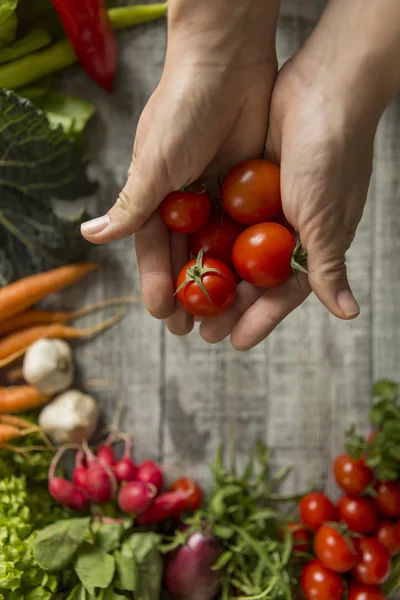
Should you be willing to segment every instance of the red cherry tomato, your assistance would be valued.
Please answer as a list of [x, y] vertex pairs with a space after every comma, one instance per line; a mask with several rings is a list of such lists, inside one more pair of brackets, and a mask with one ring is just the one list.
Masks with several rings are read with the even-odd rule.
[[230, 266], [232, 263], [232, 251], [233, 245], [237, 237], [243, 231], [244, 226], [235, 221], [221, 209], [215, 209], [210, 219], [204, 226], [204, 227], [190, 237], [190, 249], [193, 255], [196, 257], [202, 248], [205, 256], [214, 258], [220, 260]]
[[299, 507], [301, 519], [303, 523], [315, 531], [325, 523], [336, 521], [337, 515], [336, 508], [327, 496], [320, 492], [313, 492], [306, 495], [301, 499]]
[[380, 482], [375, 487], [376, 494], [374, 498], [375, 505], [379, 513], [390, 518], [395, 518], [400, 516], [400, 486], [399, 482], [390, 481], [388, 482]]
[[391, 566], [391, 559], [388, 550], [377, 540], [373, 538], [366, 538], [356, 541], [356, 544], [359, 556], [358, 562], [352, 570], [352, 574], [355, 579], [361, 583], [374, 586], [383, 584], [390, 574]]
[[305, 597], [308, 600], [341, 600], [344, 593], [344, 586], [342, 580], [337, 574], [329, 570], [325, 567], [317, 560], [313, 560], [304, 567], [301, 577], [301, 587]]
[[348, 593], [348, 600], [386, 600], [386, 597], [380, 589], [379, 587], [368, 586], [355, 582], [351, 582], [349, 586]]
[[334, 464], [334, 475], [337, 483], [342, 490], [351, 495], [358, 495], [363, 493], [368, 485], [370, 485], [374, 477], [373, 471], [366, 465], [362, 459], [355, 459], [347, 454], [342, 454], [335, 459]]
[[291, 260], [296, 244], [294, 237], [284, 226], [270, 222], [258, 224], [248, 228], [238, 236], [233, 246], [232, 257], [235, 268], [242, 278], [256, 286], [270, 288], [278, 286], [288, 280], [293, 274]]
[[347, 539], [341, 534], [339, 530], [332, 526], [328, 525], [324, 525], [319, 528], [316, 534], [314, 542], [315, 553], [320, 562], [327, 568], [338, 573], [344, 573], [351, 570], [355, 565], [357, 561], [357, 553], [352, 541]]
[[375, 534], [376, 539], [384, 546], [385, 546], [391, 555], [394, 556], [400, 553], [400, 536], [398, 532], [399, 526], [389, 521], [384, 521], [380, 523], [378, 528]]
[[225, 210], [235, 220], [246, 225], [251, 225], [274, 219], [282, 210], [280, 187], [280, 171], [279, 167], [265, 160], [259, 159], [253, 159], [242, 162], [231, 170], [224, 179], [221, 190], [221, 198]]
[[286, 524], [288, 528], [291, 532], [293, 545], [292, 546], [293, 551], [306, 552], [310, 548], [311, 536], [309, 531], [300, 524], [294, 522]]
[[202, 491], [200, 487], [197, 482], [192, 479], [184, 477], [177, 480], [173, 482], [169, 489], [170, 492], [179, 491], [188, 492], [187, 502], [187, 506], [189, 510], [195, 511], [199, 509], [202, 505], [204, 500]]
[[365, 535], [374, 532], [378, 525], [378, 519], [377, 512], [372, 501], [365, 497], [360, 497], [342, 496], [339, 501], [338, 506], [338, 510], [339, 520], [344, 521], [350, 530], [356, 533]]
[[181, 271], [178, 277], [177, 284], [177, 294], [181, 303], [187, 311], [196, 316], [203, 317], [214, 317], [219, 315], [226, 311], [234, 302], [236, 295], [236, 281], [231, 271], [225, 264], [218, 260], [211, 258], [203, 258], [200, 251], [198, 258], [189, 262]]
[[162, 202], [159, 209], [161, 217], [168, 229], [175, 232], [185, 234], [191, 234], [201, 229], [207, 222], [211, 213], [211, 204], [208, 196], [205, 191], [200, 192], [186, 191], [174, 191], [167, 195]]

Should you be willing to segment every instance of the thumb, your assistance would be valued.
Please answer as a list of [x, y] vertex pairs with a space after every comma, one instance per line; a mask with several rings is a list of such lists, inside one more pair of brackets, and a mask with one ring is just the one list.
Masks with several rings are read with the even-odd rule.
[[178, 148], [174, 147], [160, 149], [162, 145], [150, 136], [140, 151], [139, 155], [134, 157], [130, 167], [127, 181], [113, 207], [104, 215], [82, 224], [80, 233], [90, 242], [96, 244], [102, 244], [121, 239], [133, 234], [140, 229], [168, 193], [185, 185], [183, 169], [179, 168]]
[[332, 314], [339, 318], [348, 320], [357, 317], [360, 312], [360, 308], [352, 293], [347, 277], [347, 273], [345, 261], [345, 248], [340, 245], [337, 241], [328, 243], [322, 244], [308, 244], [308, 264], [309, 282], [314, 292], [319, 299]]

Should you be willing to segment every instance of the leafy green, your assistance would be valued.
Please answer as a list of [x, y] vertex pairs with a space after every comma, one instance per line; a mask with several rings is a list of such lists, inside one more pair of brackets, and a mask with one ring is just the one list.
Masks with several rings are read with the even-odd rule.
[[100, 588], [105, 589], [110, 586], [114, 576], [115, 570], [115, 558], [106, 552], [101, 548], [86, 543], [80, 549], [74, 565], [75, 570], [81, 582], [87, 591], [91, 594], [95, 594], [95, 588]]
[[67, 519], [58, 521], [38, 532], [35, 538], [33, 552], [35, 560], [44, 570], [53, 571], [60, 570], [69, 564], [82, 544], [89, 532], [90, 518], [78, 518], [74, 519]]
[[18, 39], [6, 48], [0, 49], [0, 65], [20, 58], [38, 50], [50, 44], [51, 42], [51, 37], [48, 32], [42, 29], [32, 29], [23, 37]]
[[18, 21], [16, 13], [17, 5], [19, 0], [0, 0], [0, 48], [6, 46], [12, 42], [15, 38], [17, 29]]

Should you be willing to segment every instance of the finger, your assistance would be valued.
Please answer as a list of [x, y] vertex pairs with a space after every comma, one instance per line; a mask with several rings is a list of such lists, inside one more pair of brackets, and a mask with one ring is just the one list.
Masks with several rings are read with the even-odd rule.
[[213, 344], [218, 343], [227, 337], [231, 332], [236, 323], [247, 309], [261, 296], [264, 290], [255, 287], [246, 282], [242, 281], [237, 287], [237, 294], [236, 299], [232, 307], [220, 316], [212, 319], [205, 319], [200, 326], [200, 334], [206, 342]]
[[279, 287], [264, 291], [263, 295], [253, 304], [246, 311], [233, 328], [231, 336], [231, 342], [235, 349], [242, 351], [246, 351], [254, 347], [262, 341], [275, 329], [277, 325], [305, 300], [310, 293], [311, 289], [305, 275], [300, 275], [297, 281], [294, 277]]
[[314, 292], [320, 300], [332, 314], [341, 319], [352, 319], [358, 316], [360, 312], [360, 308], [353, 295], [348, 281], [345, 260], [345, 246], [336, 240], [326, 239], [323, 243], [320, 239], [315, 243], [310, 241], [307, 246], [308, 254], [308, 262], [309, 282]]
[[165, 319], [173, 313], [175, 307], [174, 296], [174, 284], [171, 269], [169, 234], [157, 210], [135, 235], [135, 244], [140, 276], [142, 293], [145, 305], [152, 316], [159, 319]]
[[[171, 235], [171, 254], [173, 281], [175, 283], [181, 270], [188, 261], [190, 255], [187, 236], [179, 234], [173, 233]], [[169, 331], [175, 335], [183, 336], [189, 333], [193, 329], [194, 319], [183, 307], [176, 296], [175, 299], [175, 309], [172, 315], [166, 320], [166, 324]]]

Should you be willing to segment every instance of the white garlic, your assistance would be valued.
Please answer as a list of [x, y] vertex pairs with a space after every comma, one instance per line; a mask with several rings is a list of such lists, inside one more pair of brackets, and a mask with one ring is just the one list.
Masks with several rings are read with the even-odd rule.
[[71, 350], [69, 344], [60, 339], [40, 339], [29, 347], [25, 355], [23, 366], [23, 376], [26, 382], [34, 386], [45, 395], [52, 395], [64, 391], [72, 385], [74, 374], [74, 369]]
[[39, 424], [55, 443], [59, 445], [67, 443], [80, 443], [91, 438], [96, 430], [100, 414], [98, 406], [95, 400], [90, 396], [76, 390], [72, 389], [61, 394], [43, 408], [39, 416]]

